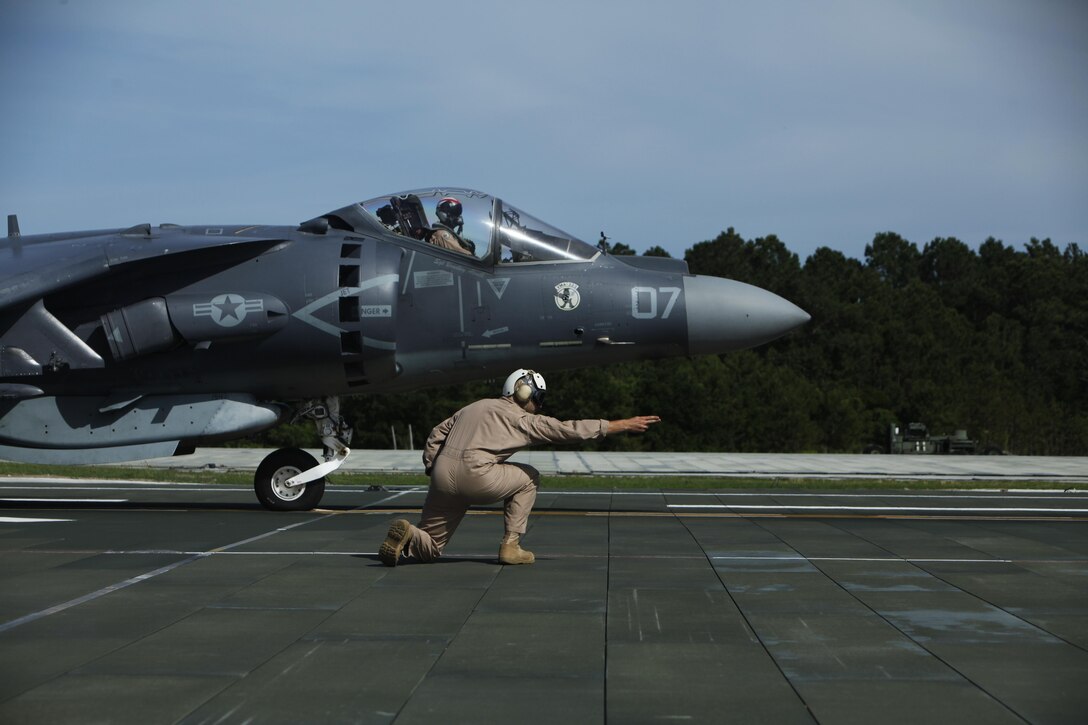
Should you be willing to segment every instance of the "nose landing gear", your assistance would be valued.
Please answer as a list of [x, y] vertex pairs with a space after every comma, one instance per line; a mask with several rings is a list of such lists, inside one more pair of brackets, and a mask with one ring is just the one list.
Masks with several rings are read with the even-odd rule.
[[315, 422], [325, 448], [325, 462], [319, 464], [313, 456], [302, 449], [290, 448], [276, 450], [264, 459], [257, 470], [254, 479], [255, 493], [260, 503], [267, 509], [279, 511], [309, 511], [318, 505], [325, 491], [325, 476], [340, 467], [350, 452], [349, 444], [353, 431], [351, 426], [340, 416], [339, 397], [328, 397], [322, 401], [308, 401], [296, 415], [294, 419], [309, 418]]

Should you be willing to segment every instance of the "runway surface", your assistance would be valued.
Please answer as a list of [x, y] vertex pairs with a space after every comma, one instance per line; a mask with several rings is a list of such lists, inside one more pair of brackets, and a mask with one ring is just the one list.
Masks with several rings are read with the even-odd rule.
[[246, 487], [0, 478], [0, 722], [363, 723], [939, 722], [1018, 723], [1082, 722], [1088, 705], [1088, 498], [1085, 492], [737, 492], [542, 492], [524, 544], [538, 555], [532, 567], [503, 567], [493, 563], [503, 523], [494, 507], [467, 517], [440, 563], [384, 568], [375, 556], [390, 520], [416, 516], [425, 492], [412, 488], [379, 491], [331, 486], [319, 511], [293, 514], [264, 512]]

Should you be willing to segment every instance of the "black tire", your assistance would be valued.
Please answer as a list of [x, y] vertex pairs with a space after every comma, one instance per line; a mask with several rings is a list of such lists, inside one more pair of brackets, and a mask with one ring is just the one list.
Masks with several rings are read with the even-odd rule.
[[262, 461], [255, 474], [254, 485], [256, 495], [260, 503], [267, 509], [275, 511], [307, 511], [317, 506], [323, 496], [326, 481], [324, 477], [314, 480], [296, 488], [288, 488], [282, 483], [297, 474], [318, 465], [318, 461], [310, 454], [300, 449], [291, 448], [277, 450], [270, 454]]
[[883, 448], [878, 445], [867, 445], [864, 450], [864, 454], [883, 454], [884, 452]]

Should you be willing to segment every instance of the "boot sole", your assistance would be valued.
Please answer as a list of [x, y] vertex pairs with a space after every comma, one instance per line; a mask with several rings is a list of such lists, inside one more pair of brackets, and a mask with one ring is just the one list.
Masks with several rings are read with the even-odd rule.
[[385, 566], [392, 567], [396, 566], [403, 550], [410, 540], [411, 531], [410, 524], [404, 520], [396, 520], [391, 524], [386, 537], [379, 550], [379, 558]]

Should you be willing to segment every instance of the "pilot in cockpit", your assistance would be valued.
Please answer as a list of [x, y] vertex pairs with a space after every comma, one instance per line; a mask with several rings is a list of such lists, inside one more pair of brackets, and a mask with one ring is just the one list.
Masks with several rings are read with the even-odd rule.
[[469, 256], [480, 262], [493, 262], [497, 264], [543, 262], [590, 262], [602, 251], [498, 199], [470, 189], [429, 188], [378, 197], [359, 203], [365, 211], [375, 216], [385, 228], [396, 234]]
[[468, 254], [475, 254], [475, 243], [460, 237], [463, 230], [462, 206], [459, 200], [453, 197], [444, 197], [438, 203], [435, 210], [438, 221], [432, 225], [432, 230], [427, 238], [428, 242], [440, 247]]

